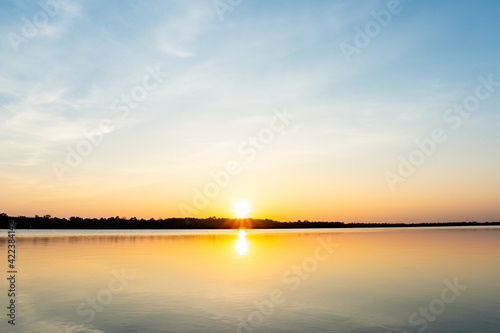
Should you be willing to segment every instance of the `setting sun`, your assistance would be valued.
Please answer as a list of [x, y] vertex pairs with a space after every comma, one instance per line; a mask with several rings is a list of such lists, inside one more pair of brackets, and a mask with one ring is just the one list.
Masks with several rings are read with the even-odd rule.
[[250, 203], [248, 201], [244, 200], [239, 200], [233, 204], [233, 208], [232, 210], [236, 215], [239, 218], [243, 218], [248, 217], [248, 216], [251, 211]]

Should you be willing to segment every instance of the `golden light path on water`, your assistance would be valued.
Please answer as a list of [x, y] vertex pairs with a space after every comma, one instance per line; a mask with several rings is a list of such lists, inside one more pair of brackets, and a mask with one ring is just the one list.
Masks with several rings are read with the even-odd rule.
[[246, 254], [246, 253], [248, 250], [248, 242], [246, 238], [246, 236], [245, 229], [239, 229], [238, 239], [236, 242], [236, 249], [239, 254], [242, 255]]

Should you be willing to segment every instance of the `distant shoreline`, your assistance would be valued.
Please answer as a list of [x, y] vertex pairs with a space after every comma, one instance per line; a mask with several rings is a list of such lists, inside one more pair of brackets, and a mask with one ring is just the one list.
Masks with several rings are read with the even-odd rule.
[[3, 213], [0, 217], [0, 228], [9, 229], [14, 221], [15, 229], [56, 229], [67, 230], [76, 229], [89, 230], [112, 229], [120, 230], [127, 229], [131, 230], [138, 229], [179, 229], [183, 230], [196, 229], [237, 229], [241, 228], [250, 229], [310, 229], [314, 228], [329, 229], [366, 228], [431, 227], [462, 226], [499, 226], [500, 222], [445, 222], [423, 223], [350, 223], [340, 222], [306, 221], [283, 222], [267, 219], [252, 219], [218, 218], [214, 217], [206, 218], [188, 218], [146, 219], [112, 217], [108, 218], [85, 218], [73, 217], [69, 219], [63, 218], [54, 218], [48, 215], [44, 216], [27, 217], [23, 216], [13, 217]]

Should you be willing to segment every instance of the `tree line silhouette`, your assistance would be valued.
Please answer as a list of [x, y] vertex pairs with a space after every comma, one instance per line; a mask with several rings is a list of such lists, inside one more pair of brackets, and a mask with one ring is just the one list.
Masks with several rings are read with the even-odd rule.
[[15, 227], [19, 229], [224, 229], [251, 228], [256, 229], [279, 228], [365, 228], [388, 227], [432, 227], [455, 226], [487, 226], [500, 225], [500, 222], [447, 222], [425, 223], [356, 223], [332, 222], [300, 220], [291, 222], [282, 222], [269, 219], [243, 219], [210, 217], [206, 218], [187, 218], [145, 219], [118, 217], [120, 216], [105, 218], [90, 218], [72, 217], [68, 219], [64, 218], [53, 217], [49, 215], [30, 217], [23, 216], [11, 217], [4, 213], [0, 213], [0, 228], [5, 229], [10, 228], [11, 222], [15, 222]]

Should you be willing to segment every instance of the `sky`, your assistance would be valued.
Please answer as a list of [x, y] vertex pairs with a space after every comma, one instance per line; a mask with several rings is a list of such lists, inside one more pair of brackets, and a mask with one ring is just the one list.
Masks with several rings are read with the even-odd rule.
[[500, 100], [500, 3], [496, 1], [299, 1], [227, 0], [149, 1], [46, 0], [38, 1], [1, 1], [0, 7], [0, 211], [14, 216], [105, 217], [115, 216], [145, 218], [234, 216], [234, 206], [247, 206], [250, 217], [292, 221], [299, 220], [361, 222], [500, 221], [500, 117], [498, 107]]

